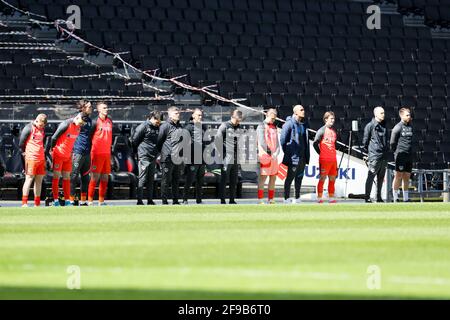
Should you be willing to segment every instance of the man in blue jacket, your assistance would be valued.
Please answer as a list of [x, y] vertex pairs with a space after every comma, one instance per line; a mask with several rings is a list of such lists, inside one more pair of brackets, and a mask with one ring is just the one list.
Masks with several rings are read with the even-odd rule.
[[[282, 163], [288, 167], [284, 187], [284, 203], [300, 203], [300, 190], [306, 164], [308, 164], [310, 157], [308, 133], [308, 125], [305, 118], [305, 108], [301, 105], [295, 105], [293, 109], [293, 113], [292, 117], [287, 117], [286, 121], [282, 128], [280, 142], [284, 155]], [[289, 201], [291, 184], [295, 178], [295, 198]]]

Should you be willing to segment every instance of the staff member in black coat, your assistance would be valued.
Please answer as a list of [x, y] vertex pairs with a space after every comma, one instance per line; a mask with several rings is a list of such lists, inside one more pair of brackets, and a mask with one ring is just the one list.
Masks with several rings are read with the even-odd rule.
[[411, 113], [409, 108], [400, 108], [399, 115], [401, 120], [393, 129], [391, 134], [390, 145], [391, 149], [394, 153], [395, 159], [395, 177], [393, 183], [393, 196], [394, 202], [398, 202], [398, 193], [400, 185], [403, 183], [403, 202], [409, 202], [409, 196], [408, 192], [410, 176], [411, 176], [413, 159], [412, 153], [413, 145], [412, 147], [413, 129], [411, 125]]
[[167, 206], [169, 195], [169, 186], [172, 185], [172, 196], [173, 200], [172, 204], [176, 205], [180, 204], [178, 200], [179, 196], [179, 180], [184, 166], [182, 161], [178, 163], [180, 152], [183, 148], [183, 129], [180, 123], [180, 110], [176, 107], [170, 107], [168, 110], [168, 121], [161, 125], [158, 138], [158, 149], [161, 153], [161, 168], [162, 172], [161, 191], [162, 204]]
[[238, 183], [238, 172], [239, 168], [238, 159], [238, 142], [241, 129], [240, 124], [243, 118], [242, 112], [236, 109], [232, 112], [230, 120], [221, 124], [215, 137], [215, 147], [222, 162], [221, 171], [221, 178], [219, 188], [219, 195], [221, 200], [221, 204], [226, 204], [225, 197], [225, 190], [227, 181], [229, 178], [229, 185], [230, 197], [229, 204], [236, 204], [235, 200], [236, 194], [236, 187]]
[[153, 111], [148, 116], [147, 120], [137, 127], [131, 140], [133, 147], [137, 148], [139, 161], [138, 165], [139, 169], [139, 173], [137, 191], [137, 205], [143, 205], [143, 190], [145, 185], [147, 188], [147, 205], [156, 205], [153, 201], [153, 193], [154, 177], [156, 166], [156, 160], [158, 152], [157, 147], [159, 132], [159, 128], [161, 121], [161, 113], [158, 111]]
[[385, 111], [381, 106], [374, 108], [374, 118], [366, 126], [364, 130], [363, 145], [368, 152], [368, 174], [365, 189], [365, 202], [370, 203], [372, 202], [370, 198], [373, 182], [376, 175], [377, 178], [377, 202], [383, 202], [381, 195], [382, 186], [387, 166], [387, 161], [389, 149], [389, 143], [388, 134], [385, 123]]
[[202, 203], [202, 190], [206, 166], [203, 160], [203, 153], [205, 145], [203, 139], [205, 130], [202, 124], [203, 111], [197, 107], [192, 114], [190, 122], [184, 127], [189, 133], [191, 137], [191, 149], [190, 156], [185, 163], [186, 180], [185, 182], [183, 198], [183, 204], [188, 204], [188, 202], [190, 187], [195, 179], [196, 201], [197, 205]]

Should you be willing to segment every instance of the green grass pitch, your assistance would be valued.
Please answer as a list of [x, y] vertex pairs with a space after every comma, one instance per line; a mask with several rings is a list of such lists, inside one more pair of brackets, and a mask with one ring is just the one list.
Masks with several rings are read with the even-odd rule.
[[[0, 299], [317, 299], [356, 299], [377, 298], [424, 299], [450, 298], [450, 204], [405, 204], [361, 205], [340, 203], [336, 205], [303, 204], [299, 205], [174, 206], [138, 207], [41, 208], [0, 208]], [[69, 290], [66, 285], [76, 279], [76, 273], [68, 272], [68, 266], [79, 266], [81, 290]], [[372, 288], [378, 279], [380, 284], [380, 289]]]

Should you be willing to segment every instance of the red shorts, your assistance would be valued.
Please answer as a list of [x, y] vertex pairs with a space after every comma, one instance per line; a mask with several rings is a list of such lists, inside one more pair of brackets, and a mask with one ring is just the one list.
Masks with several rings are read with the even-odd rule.
[[93, 155], [92, 153], [91, 158], [91, 172], [93, 173], [106, 174], [110, 174], [111, 172], [111, 156], [109, 155]]
[[44, 160], [26, 160], [25, 163], [25, 174], [34, 176], [37, 175], [46, 175], [46, 161]]
[[337, 162], [335, 161], [320, 161], [319, 164], [320, 175], [323, 176], [337, 176]]
[[260, 156], [260, 175], [269, 176], [274, 176], [278, 174], [279, 167], [278, 162], [277, 160], [268, 155], [262, 155], [264, 156]]
[[62, 158], [54, 155], [53, 158], [53, 171], [60, 172], [71, 172], [72, 170], [72, 161], [71, 157], [69, 158]]

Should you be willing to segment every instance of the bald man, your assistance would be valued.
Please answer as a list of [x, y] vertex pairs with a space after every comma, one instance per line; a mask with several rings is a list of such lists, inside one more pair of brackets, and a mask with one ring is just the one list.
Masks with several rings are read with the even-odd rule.
[[[308, 133], [308, 124], [305, 117], [305, 108], [301, 105], [295, 105], [293, 108], [293, 115], [288, 117], [287, 118], [285, 124], [283, 125], [280, 137], [280, 144], [284, 154], [282, 162], [288, 168], [284, 186], [284, 203], [288, 204], [289, 203], [295, 204], [301, 202], [300, 196], [300, 192], [306, 164], [309, 164], [310, 155]], [[295, 198], [290, 200], [290, 194], [291, 184], [295, 179]]]
[[387, 161], [389, 148], [389, 143], [388, 134], [385, 122], [385, 110], [379, 106], [374, 109], [374, 118], [366, 126], [364, 130], [363, 145], [368, 154], [368, 174], [365, 189], [365, 202], [370, 203], [372, 202], [370, 198], [374, 178], [377, 177], [377, 202], [385, 202], [382, 200], [381, 193], [382, 187], [387, 165]]

